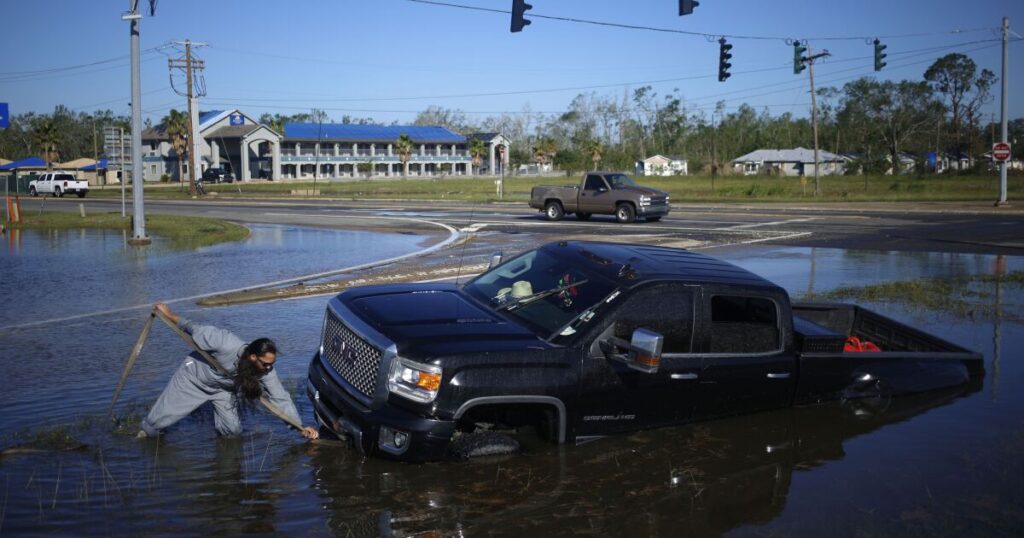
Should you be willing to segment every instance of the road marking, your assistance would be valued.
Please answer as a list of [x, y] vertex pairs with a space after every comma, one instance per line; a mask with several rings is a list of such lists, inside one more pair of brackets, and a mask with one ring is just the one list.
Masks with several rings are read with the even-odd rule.
[[488, 225], [487, 223], [475, 223], [471, 225], [460, 229], [459, 231], [465, 233], [475, 233]]
[[701, 247], [695, 247], [694, 250], [699, 249], [707, 249], [716, 248], [739, 245], [750, 244], [768, 241], [784, 240], [792, 238], [812, 235], [814, 232], [799, 232], [797, 233], [792, 233], [788, 235], [768, 237], [730, 243], [712, 245]]
[[777, 221], [762, 223], [753, 223], [749, 224], [732, 226], [725, 228], [719, 228], [714, 230], [719, 231], [723, 231], [745, 229], [767, 226], [773, 226], [818, 220], [818, 217], [806, 217], [808, 218], [792, 219], [781, 221]]

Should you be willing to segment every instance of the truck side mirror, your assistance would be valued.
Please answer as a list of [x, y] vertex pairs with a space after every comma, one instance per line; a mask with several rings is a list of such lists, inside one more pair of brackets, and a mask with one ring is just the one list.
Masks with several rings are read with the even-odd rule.
[[646, 373], [657, 373], [660, 363], [664, 338], [661, 334], [642, 328], [637, 328], [632, 334], [628, 354], [609, 354], [612, 359], [622, 362], [632, 369]]
[[490, 270], [497, 266], [501, 264], [503, 256], [503, 252], [499, 251], [492, 254], [489, 261], [488, 270]]

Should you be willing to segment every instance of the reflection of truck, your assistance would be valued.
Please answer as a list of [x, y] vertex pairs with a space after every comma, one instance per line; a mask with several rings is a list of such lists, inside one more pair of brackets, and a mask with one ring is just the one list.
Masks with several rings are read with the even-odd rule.
[[618, 221], [623, 223], [634, 222], [639, 216], [649, 221], [656, 221], [670, 212], [669, 195], [662, 191], [637, 185], [633, 179], [623, 173], [601, 172], [590, 172], [585, 174], [579, 186], [535, 186], [531, 191], [530, 207], [543, 211], [548, 219], [554, 221], [560, 220], [565, 214], [575, 214], [579, 220], [588, 220], [592, 214], [603, 214], [614, 215]]
[[[959, 385], [983, 375], [982, 356], [857, 306], [833, 304], [791, 305], [785, 290], [747, 271], [704, 255], [676, 249], [590, 242], [558, 242], [525, 253], [482, 274], [461, 288], [450, 284], [411, 284], [372, 286], [342, 292], [328, 303], [320, 349], [310, 364], [308, 389], [319, 422], [339, 435], [348, 436], [364, 451], [404, 460], [436, 460], [453, 451], [460, 455], [495, 452], [514, 445], [513, 439], [493, 431], [528, 427], [558, 442], [828, 400], [898, 395]], [[874, 342], [881, 352], [843, 352], [849, 336]]]
[[49, 194], [56, 197], [62, 197], [66, 194], [77, 194], [80, 198], [85, 197], [89, 190], [88, 181], [76, 179], [74, 175], [67, 173], [45, 173], [29, 183], [29, 191], [32, 196], [37, 196], [40, 194]]

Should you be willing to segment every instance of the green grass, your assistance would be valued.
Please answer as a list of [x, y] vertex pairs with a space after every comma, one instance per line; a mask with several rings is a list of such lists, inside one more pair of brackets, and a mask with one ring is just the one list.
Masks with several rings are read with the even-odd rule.
[[984, 310], [985, 305], [979, 302], [991, 299], [993, 292], [991, 285], [999, 283], [1013, 287], [1024, 287], [1024, 271], [1016, 271], [1003, 275], [976, 275], [967, 277], [944, 279], [939, 278], [892, 282], [863, 286], [837, 288], [823, 294], [817, 294], [813, 299], [863, 301], [900, 304], [906, 306], [934, 310], [948, 311], [962, 315], [970, 315], [975, 312]]
[[[822, 196], [814, 197], [814, 178], [747, 176], [720, 176], [713, 181], [709, 176], [635, 177], [639, 183], [669, 192], [673, 202], [817, 202], [992, 201], [998, 197], [998, 175], [981, 176], [926, 176], [919, 178], [912, 176], [823, 176], [820, 181]], [[498, 201], [494, 178], [488, 177], [431, 179], [426, 178], [355, 180], [318, 180], [315, 184], [321, 198], [426, 200]], [[313, 181], [299, 182], [275, 182], [241, 183], [208, 186], [208, 191], [217, 193], [215, 198], [254, 197], [292, 197], [291, 190], [314, 189]], [[570, 177], [514, 177], [505, 179], [503, 201], [526, 202], [532, 186], [578, 184], [580, 174], [574, 174]], [[190, 198], [175, 185], [146, 189], [147, 198]], [[1008, 183], [1009, 197], [1016, 200], [1024, 194], [1024, 179], [1020, 176], [1011, 176]], [[90, 191], [90, 196], [120, 197], [120, 190], [109, 188]]]
[[[150, 215], [146, 217], [146, 232], [166, 239], [172, 248], [181, 249], [191, 249], [231, 241], [245, 239], [250, 233], [247, 227], [221, 220], [206, 218], [163, 215]], [[14, 228], [29, 229], [80, 229], [87, 228], [118, 229], [131, 230], [131, 219], [116, 213], [92, 213], [83, 218], [77, 213], [24, 211], [23, 216], [23, 223], [13, 225]]]

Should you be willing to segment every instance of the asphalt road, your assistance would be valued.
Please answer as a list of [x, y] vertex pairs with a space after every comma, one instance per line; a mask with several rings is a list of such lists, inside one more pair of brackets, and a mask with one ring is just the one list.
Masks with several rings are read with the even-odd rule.
[[[1015, 207], [997, 208], [981, 203], [906, 203], [791, 205], [674, 205], [672, 213], [658, 223], [617, 224], [611, 216], [595, 216], [586, 223], [569, 216], [558, 222], [549, 222], [537, 211], [518, 203], [482, 204], [447, 202], [418, 202], [237, 199], [219, 200], [207, 198], [188, 201], [146, 201], [146, 213], [208, 216], [243, 222], [339, 227], [383, 225], [381, 220], [367, 217], [397, 217], [444, 223], [468, 231], [534, 235], [541, 241], [572, 237], [644, 242], [683, 247], [759, 243], [871, 250], [936, 251], [1024, 255], [1024, 210]], [[78, 211], [78, 203], [84, 203], [87, 211], [120, 211], [120, 201], [107, 199], [48, 198], [44, 203], [47, 210]], [[28, 216], [43, 204], [43, 198], [23, 199], [23, 210]], [[130, 201], [126, 210], [132, 214]]]

